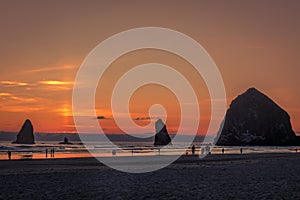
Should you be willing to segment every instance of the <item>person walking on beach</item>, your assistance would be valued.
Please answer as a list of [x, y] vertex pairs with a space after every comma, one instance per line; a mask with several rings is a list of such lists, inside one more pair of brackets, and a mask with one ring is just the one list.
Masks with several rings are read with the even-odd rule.
[[192, 149], [192, 155], [195, 155], [195, 146], [193, 144]]
[[54, 157], [54, 149], [52, 147], [50, 150], [50, 156], [53, 157]]
[[7, 152], [8, 156], [8, 159], [11, 160], [11, 151], [9, 151]]
[[222, 153], [223, 155], [225, 151], [223, 147], [222, 149]]
[[244, 149], [240, 148], [240, 154], [243, 154], [243, 150]]

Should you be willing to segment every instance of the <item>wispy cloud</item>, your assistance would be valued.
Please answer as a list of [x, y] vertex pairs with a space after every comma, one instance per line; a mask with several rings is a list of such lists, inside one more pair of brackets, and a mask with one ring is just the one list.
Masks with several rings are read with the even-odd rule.
[[71, 90], [73, 87], [73, 83], [75, 82], [69, 81], [64, 81], [52, 80], [48, 80], [46, 81], [39, 81], [37, 84], [37, 85], [47, 87], [47, 90]]
[[62, 85], [73, 85], [73, 82], [69, 81], [59, 81], [53, 80], [50, 80], [46, 81], [39, 81], [40, 84], [49, 85], [55, 85], [53, 86], [59, 85], [57, 86]]
[[53, 71], [68, 70], [75, 69], [78, 67], [71, 65], [64, 65], [66, 66], [61, 66], [47, 67], [35, 69], [27, 71], [27, 72], [32, 73], [37, 73], [46, 72]]
[[32, 107], [28, 106], [14, 105], [6, 105], [6, 106], [0, 109], [1, 111], [8, 112], [17, 112], [15, 113], [21, 112], [21, 113], [25, 111], [27, 112], [31, 112], [43, 110], [41, 107]]
[[10, 93], [0, 93], [0, 97], [8, 97], [13, 95]]
[[109, 119], [104, 116], [97, 116], [97, 119], [100, 120]]
[[28, 86], [29, 84], [29, 83], [14, 81], [1, 81], [0, 84], [4, 86]]
[[43, 109], [39, 106], [35, 105], [35, 104], [38, 100], [39, 99], [35, 98], [17, 96], [12, 93], [5, 92], [1, 92], [0, 95], [0, 103], [2, 106], [0, 107], [0, 111], [11, 112], [37, 111]]
[[15, 94], [9, 93], [0, 93], [0, 99], [10, 100], [14, 100], [24, 102], [35, 102], [36, 100], [37, 99], [31, 98], [20, 97], [13, 95]]
[[136, 117], [138, 118], [134, 118], [133, 120], [140, 121], [147, 121], [152, 119], [149, 117]]

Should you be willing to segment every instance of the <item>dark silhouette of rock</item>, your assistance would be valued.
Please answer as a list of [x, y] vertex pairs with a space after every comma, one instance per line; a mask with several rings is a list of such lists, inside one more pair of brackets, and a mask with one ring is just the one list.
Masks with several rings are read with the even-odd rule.
[[33, 130], [34, 130], [31, 122], [29, 119], [26, 119], [22, 127], [17, 136], [17, 140], [12, 143], [23, 144], [33, 144], [35, 143], [34, 139], [34, 135]]
[[156, 132], [155, 138], [154, 145], [166, 145], [170, 143], [171, 141], [171, 139], [167, 131], [166, 126], [161, 119], [158, 119], [155, 124]]
[[70, 143], [67, 137], [64, 137], [64, 141], [59, 143], [60, 144], [72, 144], [71, 141]]
[[239, 96], [231, 103], [230, 107], [227, 111], [224, 123], [224, 126], [221, 132], [219, 140], [217, 141], [217, 145], [238, 146], [250, 145], [265, 146], [275, 146], [292, 145], [296, 144], [296, 136], [292, 128], [290, 121], [290, 117], [286, 111], [281, 108], [273, 101], [268, 97], [256, 89], [254, 88], [250, 88], [243, 94]]

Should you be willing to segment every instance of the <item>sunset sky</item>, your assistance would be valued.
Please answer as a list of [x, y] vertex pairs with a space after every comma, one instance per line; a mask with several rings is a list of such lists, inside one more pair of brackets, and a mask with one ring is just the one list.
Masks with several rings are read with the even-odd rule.
[[[300, 56], [300, 22], [300, 1], [296, 0], [213, 1], [175, 1], [31, 1], [0, 1], [1, 34], [0, 38], [0, 131], [18, 131], [26, 118], [31, 119], [36, 132], [76, 132], [72, 116], [72, 92], [73, 84], [78, 68], [92, 49], [102, 41], [114, 34], [137, 27], [162, 27], [177, 30], [191, 37], [204, 47], [217, 65], [224, 80], [228, 103], [239, 94], [251, 87], [255, 87], [269, 96], [290, 114], [294, 131], [300, 131]], [[121, 75], [136, 65], [152, 62], [162, 63], [178, 70], [190, 81], [197, 95], [201, 112], [199, 134], [205, 133], [210, 117], [210, 100], [208, 91], [204, 82], [200, 75], [195, 73], [189, 63], [172, 53], [149, 49], [132, 52], [117, 59], [105, 73], [105, 78], [100, 80], [96, 96], [97, 115], [104, 117], [98, 121], [107, 133], [120, 133], [113, 120], [110, 107], [110, 98], [113, 86]], [[168, 114], [167, 125], [171, 132], [176, 132], [180, 119], [179, 105], [174, 95], [168, 89], [155, 85], [148, 85], [135, 92], [130, 101], [131, 118], [147, 118], [149, 108], [156, 103], [164, 105]], [[150, 120], [134, 120], [141, 125], [146, 125]]]

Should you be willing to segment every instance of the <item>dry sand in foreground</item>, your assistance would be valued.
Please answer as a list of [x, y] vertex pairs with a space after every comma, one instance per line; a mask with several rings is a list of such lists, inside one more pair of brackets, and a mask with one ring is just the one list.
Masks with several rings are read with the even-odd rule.
[[259, 154], [237, 155], [211, 155], [202, 160], [192, 156], [184, 156], [174, 163], [166, 168], [158, 171], [144, 174], [130, 174], [116, 171], [105, 166], [92, 158], [70, 159], [38, 160], [27, 160], [5, 161], [0, 161], [0, 199], [300, 199], [300, 154]]

